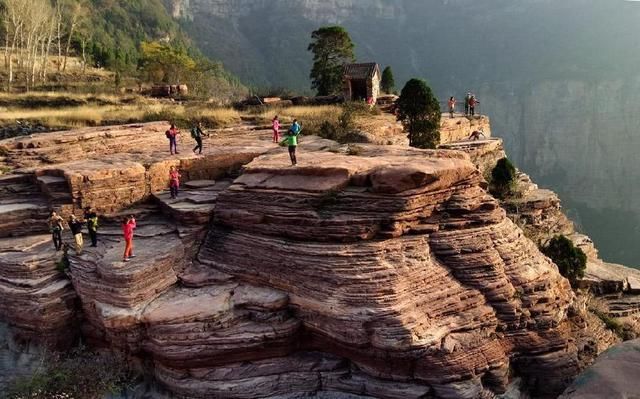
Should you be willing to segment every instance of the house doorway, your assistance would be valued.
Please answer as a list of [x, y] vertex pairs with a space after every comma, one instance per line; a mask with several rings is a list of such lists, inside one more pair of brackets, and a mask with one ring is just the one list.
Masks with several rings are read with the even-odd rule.
[[351, 82], [351, 96], [353, 101], [366, 100], [368, 95], [367, 85], [366, 80], [354, 79]]

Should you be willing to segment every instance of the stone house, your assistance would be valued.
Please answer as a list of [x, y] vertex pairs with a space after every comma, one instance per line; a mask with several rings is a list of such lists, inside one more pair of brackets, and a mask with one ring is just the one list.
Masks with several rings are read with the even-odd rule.
[[370, 98], [374, 104], [379, 96], [380, 91], [381, 73], [378, 63], [357, 63], [355, 64], [345, 64], [343, 71], [343, 95], [346, 101], [366, 100]]

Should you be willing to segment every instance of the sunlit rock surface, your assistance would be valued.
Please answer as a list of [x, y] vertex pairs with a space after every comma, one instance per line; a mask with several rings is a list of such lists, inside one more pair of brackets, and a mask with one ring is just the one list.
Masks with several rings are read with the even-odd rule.
[[[218, 132], [206, 141], [203, 157], [188, 153], [171, 156], [166, 148], [165, 123], [107, 127], [1, 141], [13, 174], [0, 180], [0, 188], [8, 200], [0, 204], [0, 223], [12, 230], [0, 240], [0, 289], [6, 299], [0, 306], [0, 317], [29, 340], [44, 337], [58, 344], [71, 327], [93, 346], [108, 347], [145, 360], [160, 386], [180, 396], [197, 398], [324, 397], [351, 398], [478, 398], [504, 392], [517, 376], [525, 389], [541, 397], [557, 395], [602, 346], [593, 343], [594, 333], [567, 281], [486, 189], [483, 174], [503, 152], [500, 141], [491, 139], [433, 151], [412, 149], [405, 146], [359, 144], [358, 150], [307, 135], [300, 141], [298, 167], [291, 167], [285, 150], [270, 143], [270, 133], [244, 125]], [[44, 222], [49, 209], [80, 215], [86, 205], [98, 210], [101, 218], [99, 247], [68, 251], [69, 271], [61, 272], [62, 253], [54, 251]], [[533, 224], [545, 219], [545, 209], [560, 209], [553, 195], [539, 197], [534, 187], [522, 206]], [[124, 245], [119, 222], [130, 213], [139, 221], [134, 240], [135, 259], [122, 263]], [[177, 200], [167, 196], [169, 166], [179, 166], [184, 180]], [[65, 229], [64, 240], [71, 244], [71, 236]], [[181, 150], [192, 143], [180, 142]]]

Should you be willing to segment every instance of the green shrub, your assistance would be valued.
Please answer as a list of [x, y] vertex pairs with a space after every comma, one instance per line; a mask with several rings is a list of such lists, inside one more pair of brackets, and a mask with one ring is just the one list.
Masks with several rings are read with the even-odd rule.
[[414, 123], [414, 128], [412, 142], [414, 147], [426, 149], [435, 149], [440, 143], [440, 132], [436, 129], [433, 128], [433, 124], [429, 121], [423, 120], [419, 120]]
[[587, 256], [582, 250], [574, 245], [573, 242], [563, 235], [559, 235], [551, 239], [548, 244], [541, 249], [543, 253], [547, 256], [558, 266], [560, 273], [570, 281], [574, 287], [578, 279], [584, 277], [584, 272], [586, 268]]
[[42, 366], [29, 376], [18, 377], [8, 383], [4, 398], [13, 399], [26, 398], [35, 399], [49, 399], [55, 397], [61, 397], [91, 399], [103, 398], [105, 394], [113, 394], [130, 387], [134, 379], [124, 360], [110, 355], [93, 353], [81, 347], [73, 350], [69, 353], [52, 355], [46, 358]]
[[490, 192], [495, 196], [499, 198], [504, 198], [512, 194], [513, 194], [515, 186], [516, 170], [513, 164], [506, 158], [501, 158], [491, 172]]
[[371, 115], [378, 111], [376, 106], [373, 109], [367, 104], [363, 102], [347, 102], [341, 106], [341, 112], [335, 123], [327, 120], [323, 121], [319, 129], [319, 135], [324, 138], [336, 141], [343, 144], [354, 141], [363, 141], [357, 135], [352, 133], [356, 130], [356, 116]]

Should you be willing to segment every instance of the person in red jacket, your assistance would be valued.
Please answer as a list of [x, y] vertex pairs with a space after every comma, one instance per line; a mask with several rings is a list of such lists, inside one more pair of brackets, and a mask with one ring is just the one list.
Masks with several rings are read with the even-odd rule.
[[173, 199], [177, 198], [179, 189], [181, 175], [175, 166], [171, 166], [170, 169], [169, 175], [170, 179], [170, 187], [171, 199]]
[[125, 248], [123, 258], [123, 262], [129, 262], [130, 258], [134, 258], [135, 256], [133, 253], [133, 241], [134, 229], [137, 227], [135, 217], [131, 215], [124, 219], [122, 225], [125, 242]]

